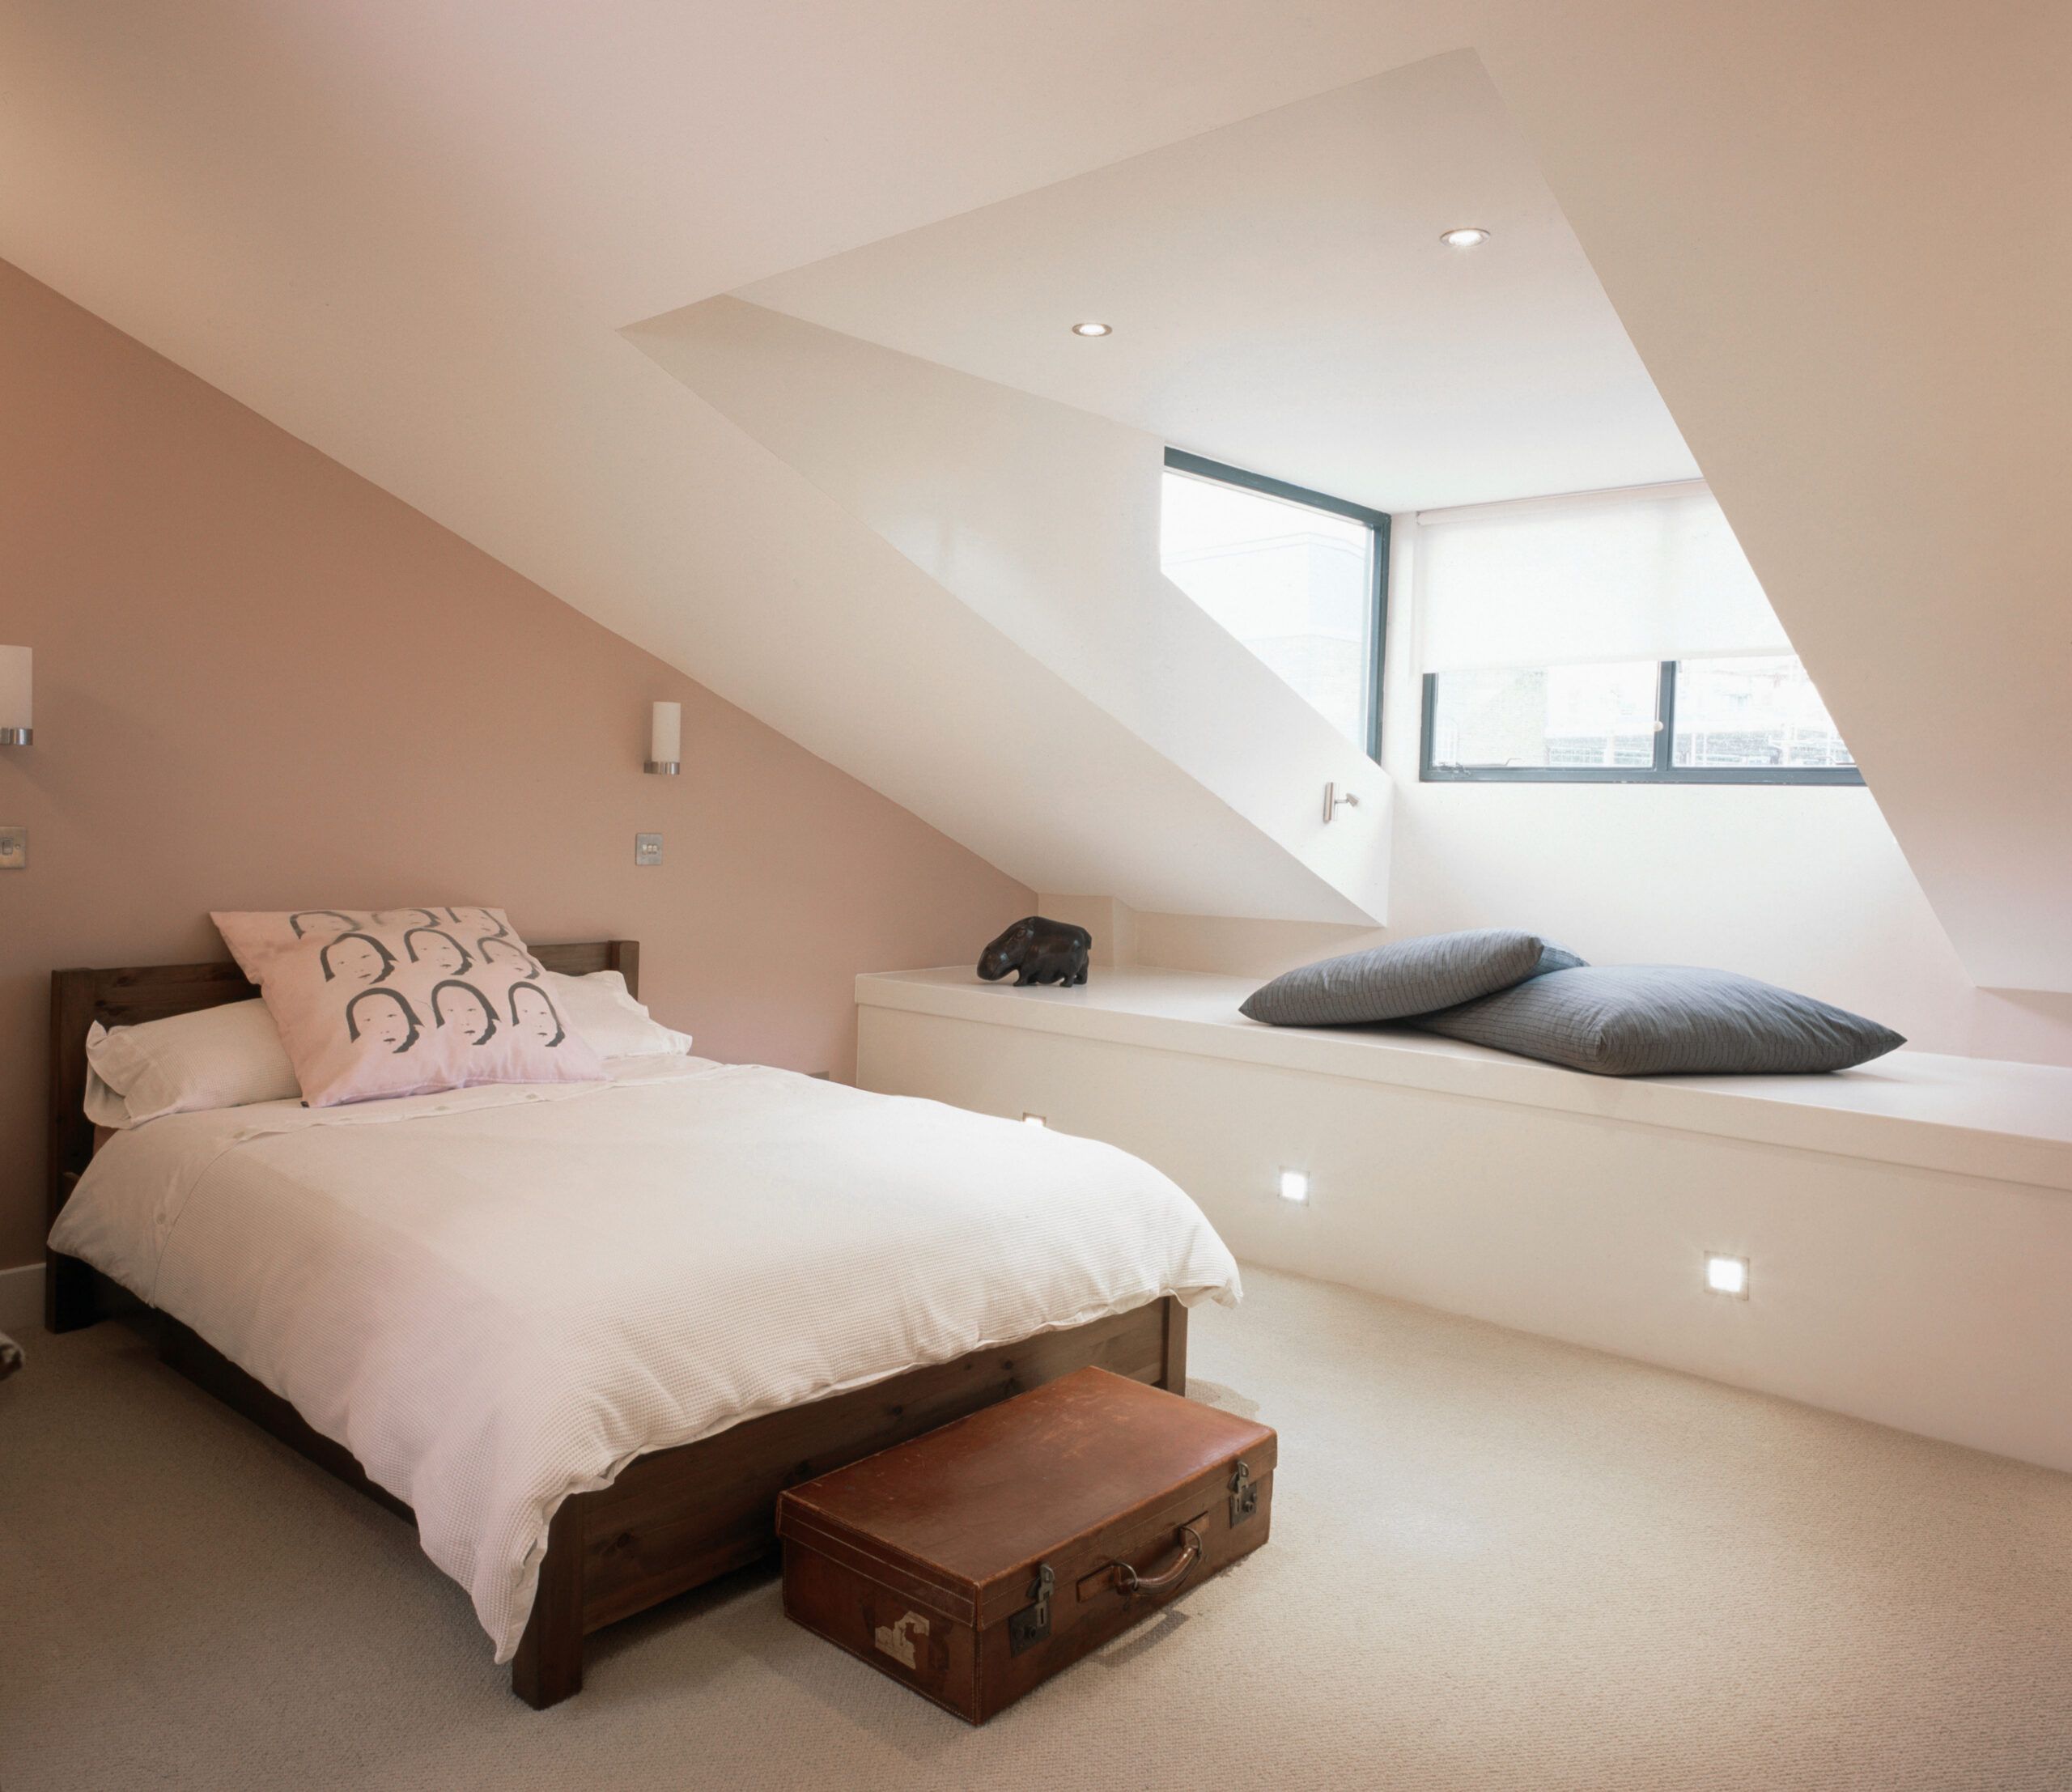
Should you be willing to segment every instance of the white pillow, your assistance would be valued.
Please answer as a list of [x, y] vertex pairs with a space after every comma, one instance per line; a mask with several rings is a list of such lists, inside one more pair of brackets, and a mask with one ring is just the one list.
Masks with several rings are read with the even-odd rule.
[[548, 970], [543, 975], [550, 993], [571, 1030], [581, 1036], [600, 1056], [606, 1059], [660, 1054], [689, 1055], [692, 1048], [692, 1036], [670, 1030], [652, 1019], [648, 1010], [628, 992], [622, 975], [616, 970], [604, 970], [577, 978]]
[[85, 1049], [90, 1070], [85, 1110], [98, 1126], [134, 1127], [168, 1114], [299, 1098], [300, 1087], [265, 1001], [252, 998], [134, 1026], [105, 1029], [96, 1022], [90, 1030]]
[[[96, 1127], [115, 1130], [125, 1129], [132, 1124], [124, 1098], [108, 1086], [89, 1065], [83, 1105], [86, 1115]], [[100, 1030], [98, 1022], [90, 1032]]]
[[[301, 1089], [270, 1012], [263, 1000], [250, 999], [132, 1026], [91, 1027], [85, 1048], [90, 1069], [83, 1108], [95, 1124], [118, 1130], [170, 1114], [300, 1098]], [[622, 974], [609, 970], [579, 978], [546, 971], [544, 978], [570, 1026], [602, 1058], [691, 1052], [692, 1038], [659, 1025], [627, 991]]]

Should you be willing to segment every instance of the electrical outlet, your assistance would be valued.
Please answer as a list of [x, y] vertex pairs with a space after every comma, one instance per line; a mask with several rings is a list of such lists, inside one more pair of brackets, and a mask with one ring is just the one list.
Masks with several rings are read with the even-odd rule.
[[26, 828], [22, 826], [0, 826], [0, 870], [25, 869], [28, 861], [28, 842]]
[[658, 833], [636, 833], [635, 862], [637, 866], [660, 866], [663, 862], [663, 845], [661, 834]]

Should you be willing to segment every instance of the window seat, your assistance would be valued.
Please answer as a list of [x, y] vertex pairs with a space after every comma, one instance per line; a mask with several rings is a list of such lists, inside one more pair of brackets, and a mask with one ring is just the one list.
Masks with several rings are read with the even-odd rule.
[[1073, 989], [982, 983], [966, 966], [860, 975], [856, 989], [859, 1004], [1195, 1054], [1501, 1102], [1590, 1114], [1618, 1120], [2072, 1191], [2072, 1068], [1900, 1051], [1853, 1071], [1816, 1076], [1616, 1078], [1597, 1076], [1404, 1029], [1275, 1028], [1246, 1019], [1238, 1008], [1260, 980], [1153, 968], [1095, 968], [1088, 985]]
[[[1240, 1258], [1795, 1399], [1946, 1439], [2072, 1471], [2072, 1069], [1900, 1051], [1851, 1072], [1807, 1077], [1602, 1078], [1403, 1030], [1273, 1029], [1238, 1013], [1252, 980], [1152, 969], [1099, 968], [1080, 990], [983, 985], [964, 966], [858, 979], [858, 1084], [1047, 1125], [1127, 1149], [1160, 1167], [1195, 1198]], [[1707, 1290], [1705, 1259], [1716, 1254], [1747, 1259], [1747, 1298]], [[1280, 1198], [1287, 1170], [1306, 1178], [1306, 1200]]]

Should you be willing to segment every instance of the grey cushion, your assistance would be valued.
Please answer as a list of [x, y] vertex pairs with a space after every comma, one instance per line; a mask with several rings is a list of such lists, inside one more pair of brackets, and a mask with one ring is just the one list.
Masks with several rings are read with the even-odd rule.
[[1369, 1023], [1403, 1018], [1454, 1005], [1584, 961], [1535, 935], [1514, 929], [1482, 929], [1410, 938], [1306, 966], [1284, 974], [1258, 989], [1242, 1004], [1241, 1012], [1255, 1020], [1279, 1026], [1320, 1026]]
[[1875, 1021], [1804, 996], [1735, 974], [1688, 967], [1620, 966], [1567, 969], [1416, 1020], [1420, 1029], [1602, 1075], [1815, 1072], [1849, 1068], [1904, 1044], [1902, 1036]]

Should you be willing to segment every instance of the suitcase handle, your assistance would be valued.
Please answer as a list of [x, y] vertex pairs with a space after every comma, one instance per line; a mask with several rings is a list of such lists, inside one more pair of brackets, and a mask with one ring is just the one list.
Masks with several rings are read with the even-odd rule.
[[1181, 1558], [1172, 1569], [1154, 1578], [1143, 1578], [1128, 1564], [1119, 1561], [1111, 1565], [1115, 1572], [1117, 1588], [1127, 1599], [1140, 1595], [1154, 1597], [1178, 1588], [1199, 1561], [1204, 1545], [1194, 1526], [1183, 1524], [1178, 1528], [1187, 1540]]

